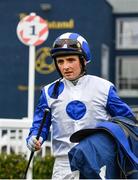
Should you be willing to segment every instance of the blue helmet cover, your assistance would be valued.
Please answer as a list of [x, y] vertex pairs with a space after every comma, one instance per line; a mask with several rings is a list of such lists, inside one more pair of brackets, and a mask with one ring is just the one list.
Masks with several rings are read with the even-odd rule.
[[[69, 33], [65, 33], [61, 35], [57, 38], [56, 38], [55, 42], [62, 39], [69, 39], [77, 41], [80, 43], [81, 47], [82, 50], [85, 55], [85, 58], [87, 63], [91, 61], [91, 54], [89, 46], [87, 41], [82, 36], [77, 33], [71, 33], [67, 32]], [[76, 50], [72, 48], [71, 49], [66, 47], [61, 48], [63, 47], [59, 48], [54, 48], [50, 51], [53, 53], [60, 52], [58, 51], [63, 51], [63, 49], [67, 52], [72, 51], [72, 52], [74, 51], [75, 53]]]

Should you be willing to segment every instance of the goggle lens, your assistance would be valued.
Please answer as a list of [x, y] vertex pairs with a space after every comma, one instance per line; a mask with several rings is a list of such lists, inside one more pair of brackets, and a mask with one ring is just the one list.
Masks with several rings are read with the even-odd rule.
[[57, 40], [53, 46], [55, 48], [70, 48], [77, 49], [81, 49], [81, 44], [77, 41], [69, 39], [59, 39], [61, 40]]

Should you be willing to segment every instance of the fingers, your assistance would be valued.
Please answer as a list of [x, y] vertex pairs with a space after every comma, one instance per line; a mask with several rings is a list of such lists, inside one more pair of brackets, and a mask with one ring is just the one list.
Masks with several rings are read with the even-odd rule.
[[28, 147], [30, 151], [36, 151], [41, 149], [41, 147], [43, 139], [41, 136], [38, 141], [36, 138], [36, 136], [31, 136], [27, 144], [27, 148]]

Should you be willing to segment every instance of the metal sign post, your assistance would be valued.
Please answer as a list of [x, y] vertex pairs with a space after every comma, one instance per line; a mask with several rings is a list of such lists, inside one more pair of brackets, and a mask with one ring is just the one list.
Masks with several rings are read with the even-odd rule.
[[[48, 26], [45, 20], [38, 16], [34, 13], [29, 13], [31, 14], [27, 16], [20, 21], [17, 27], [17, 35], [20, 41], [24, 44], [29, 46], [29, 66], [28, 89], [28, 120], [31, 121], [33, 120], [34, 110], [34, 103], [35, 85], [35, 46], [37, 46], [41, 44], [47, 39], [49, 31], [48, 30]], [[32, 166], [31, 164], [27, 177], [28, 179], [32, 179]]]
[[45, 20], [38, 16], [34, 13], [29, 13], [31, 14], [27, 16], [20, 21], [17, 27], [17, 34], [20, 41], [24, 44], [29, 46], [29, 69], [28, 88], [28, 119], [31, 120], [33, 119], [34, 109], [34, 100], [35, 82], [35, 46], [37, 46], [41, 44], [47, 39], [49, 31], [48, 30], [48, 26]]
[[29, 47], [29, 71], [28, 84], [28, 88], [29, 86], [28, 91], [28, 119], [31, 120], [33, 119], [34, 109], [34, 102], [35, 86], [35, 46], [31, 45]]

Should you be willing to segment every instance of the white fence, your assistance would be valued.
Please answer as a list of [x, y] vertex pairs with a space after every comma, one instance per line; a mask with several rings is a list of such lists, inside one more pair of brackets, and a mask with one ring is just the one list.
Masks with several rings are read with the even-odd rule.
[[[24, 119], [0, 119], [0, 153], [4, 152], [8, 154], [12, 153], [13, 152], [17, 154], [21, 153], [27, 156], [25, 157], [29, 160], [30, 152], [26, 146], [26, 138], [28, 134], [29, 130], [29, 129], [31, 126], [32, 122], [26, 118], [22, 118]], [[42, 157], [46, 156], [46, 154], [52, 154], [51, 145], [51, 141], [48, 141], [44, 143], [42, 147], [42, 150], [38, 152]], [[32, 179], [32, 164], [31, 164], [27, 177], [28, 179]], [[37, 153], [34, 153], [34, 155], [37, 155]]]

